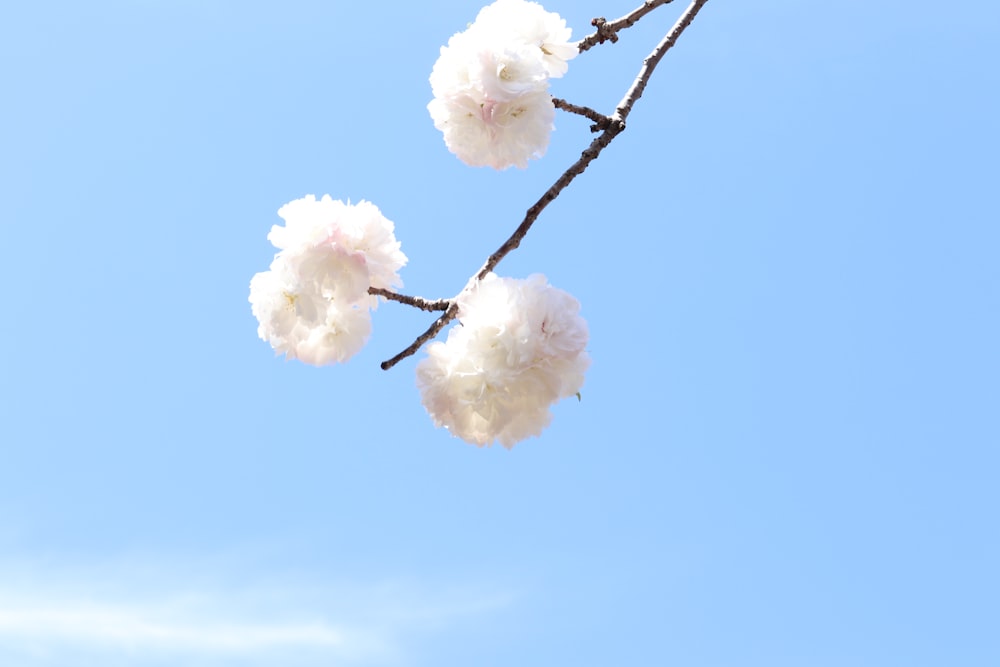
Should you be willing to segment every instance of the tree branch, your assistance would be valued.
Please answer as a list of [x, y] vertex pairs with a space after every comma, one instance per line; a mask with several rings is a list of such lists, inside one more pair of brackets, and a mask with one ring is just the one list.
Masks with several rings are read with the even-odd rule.
[[552, 100], [555, 107], [565, 111], [583, 116], [595, 122], [590, 128], [593, 133], [607, 128], [611, 122], [611, 118], [595, 110], [588, 107], [574, 104], [560, 98], [553, 97]]
[[[504, 257], [517, 247], [545, 208], [579, 175], [594, 161], [613, 139], [625, 129], [625, 120], [642, 94], [656, 66], [685, 30], [708, 0], [694, 0], [675, 24], [643, 62], [638, 74], [603, 130], [582, 153], [580, 158], [563, 173], [532, 207], [528, 209], [523, 220], [510, 237], [492, 254], [469, 282], [465, 289], [482, 279], [495, 268]], [[438, 301], [450, 304], [446, 311], [422, 334], [408, 347], [390, 359], [381, 363], [381, 368], [386, 371], [403, 359], [414, 354], [427, 342], [436, 336], [459, 313], [456, 299]], [[627, 16], [608, 25], [621, 24], [614, 32], [634, 24], [640, 18], [656, 7], [668, 3], [673, 0], [651, 0]], [[581, 51], [587, 50], [583, 45], [591, 36], [581, 42]]]
[[597, 29], [595, 33], [586, 37], [578, 43], [579, 52], [583, 52], [598, 44], [603, 44], [606, 40], [614, 43], [618, 41], [618, 32], [632, 26], [644, 16], [660, 6], [670, 3], [674, 0], [647, 0], [644, 4], [621, 18], [608, 22], [603, 17], [595, 18], [590, 23]]
[[619, 104], [612, 119], [618, 119], [623, 123], [637, 100], [641, 97], [654, 69], [669, 49], [673, 47], [677, 40], [684, 31], [693, 21], [695, 17], [708, 0], [693, 0], [671, 29], [643, 62], [643, 65], [633, 84]]
[[450, 322], [457, 316], [458, 311], [458, 307], [457, 303], [453, 301], [449, 309], [432, 324], [424, 333], [419, 336], [406, 348], [388, 360], [382, 362], [380, 366], [382, 370], [389, 370], [401, 360], [413, 355], [425, 344], [431, 340]]
[[569, 184], [587, 168], [625, 127], [623, 122], [615, 122], [613, 118], [608, 128], [592, 141], [590, 146], [582, 152], [581, 157], [560, 176], [557, 180], [527, 212], [524, 219], [514, 232], [489, 258], [475, 275], [474, 280], [482, 280], [508, 254], [518, 246], [540, 214]]
[[451, 306], [451, 301], [447, 299], [430, 300], [417, 296], [411, 296], [399, 294], [385, 289], [373, 287], [368, 287], [368, 294], [381, 296], [389, 300], [395, 301], [421, 309], [429, 312], [440, 311], [445, 311]]

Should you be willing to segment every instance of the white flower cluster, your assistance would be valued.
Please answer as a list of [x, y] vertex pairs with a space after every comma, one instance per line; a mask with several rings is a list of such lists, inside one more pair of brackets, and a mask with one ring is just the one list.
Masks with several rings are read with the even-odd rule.
[[558, 400], [578, 394], [590, 359], [584, 350], [588, 340], [586, 321], [579, 315], [579, 302], [567, 293], [549, 285], [543, 275], [537, 274], [523, 280], [498, 277], [492, 273], [465, 291], [458, 301], [460, 325], [450, 329], [446, 342], [434, 342], [428, 348], [428, 357], [417, 365], [417, 380], [424, 405], [437, 425], [447, 427], [452, 434], [478, 446], [490, 445], [495, 439], [508, 448], [527, 437], [539, 435], [551, 420], [550, 406]]
[[327, 195], [318, 201], [311, 195], [286, 204], [278, 212], [286, 226], [273, 226], [268, 238], [279, 250], [267, 271], [255, 275], [251, 281], [249, 302], [259, 322], [258, 335], [280, 353], [316, 366], [346, 361], [364, 345], [371, 331], [370, 309], [377, 307], [378, 298], [368, 294], [369, 286], [387, 289], [401, 284], [397, 271], [408, 261], [394, 235], [394, 224], [384, 217], [375, 205], [365, 201], [352, 205], [333, 200]]
[[562, 76], [568, 69], [567, 61], [576, 56], [579, 50], [570, 40], [571, 31], [557, 13], [547, 12], [540, 4], [523, 0], [499, 0], [481, 10], [474, 23], [466, 30], [451, 37], [447, 46], [443, 47], [430, 77], [434, 98], [427, 106], [434, 123], [443, 134], [448, 149], [470, 166], [490, 166], [501, 170], [513, 165], [525, 169], [528, 158], [539, 157], [547, 150], [555, 110], [548, 91], [549, 78]]

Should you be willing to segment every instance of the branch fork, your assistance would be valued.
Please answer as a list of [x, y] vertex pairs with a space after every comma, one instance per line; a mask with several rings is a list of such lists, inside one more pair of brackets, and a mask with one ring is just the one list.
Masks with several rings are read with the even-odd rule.
[[[671, 29], [644, 60], [638, 74], [610, 117], [587, 107], [573, 104], [558, 98], [553, 98], [554, 107], [585, 117], [595, 122], [590, 132], [601, 132], [582, 153], [580, 158], [563, 173], [527, 211], [523, 220], [507, 240], [492, 254], [464, 288], [482, 279], [496, 267], [502, 259], [519, 245], [541, 213], [571, 182], [587, 168], [626, 126], [626, 120], [634, 105], [641, 96], [656, 66], [685, 30], [708, 0], [693, 0]], [[433, 338], [458, 315], [457, 296], [450, 299], [427, 300], [421, 297], [401, 295], [387, 290], [369, 287], [369, 293], [431, 312], [444, 311], [431, 325], [406, 348], [380, 365], [383, 370], [388, 370], [402, 360], [414, 354], [425, 344]], [[620, 31], [632, 26], [644, 16], [658, 7], [669, 3], [674, 0], [649, 0], [625, 16], [610, 22], [602, 18], [594, 18], [591, 23], [597, 31], [576, 44], [581, 53], [607, 41], [616, 42]]]

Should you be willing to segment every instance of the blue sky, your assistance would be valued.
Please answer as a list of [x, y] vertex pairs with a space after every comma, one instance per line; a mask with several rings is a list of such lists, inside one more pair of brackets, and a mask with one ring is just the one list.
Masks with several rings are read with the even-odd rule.
[[[1000, 10], [993, 4], [710, 2], [657, 71], [624, 132], [548, 211], [499, 272], [519, 278], [538, 271], [581, 300], [592, 338], [583, 400], [559, 404], [551, 428], [511, 450], [473, 448], [435, 428], [420, 406], [411, 358], [387, 373], [377, 367], [430, 323], [430, 316], [390, 303], [377, 310], [370, 344], [345, 366], [317, 369], [276, 358], [257, 333], [247, 300], [249, 280], [274, 254], [265, 237], [281, 204], [308, 194], [371, 200], [391, 219], [411, 263], [401, 272], [408, 292], [442, 298], [456, 293], [590, 139], [585, 120], [560, 113], [549, 153], [526, 170], [468, 169], [447, 152], [426, 111], [429, 73], [440, 46], [479, 11], [477, 2], [383, 3], [124, 1], [7, 3], [0, 11], [0, 187], [7, 252], [0, 274], [7, 288], [0, 371], [0, 664], [13, 666], [280, 665], [494, 666], [523, 665], [855, 666], [992, 665], [1000, 664], [997, 511], [1000, 506], [1000, 286], [997, 184]], [[609, 112], [682, 6], [659, 8], [614, 44], [581, 55], [552, 93]], [[593, 16], [619, 17], [636, 1], [549, 1], [582, 38]]]

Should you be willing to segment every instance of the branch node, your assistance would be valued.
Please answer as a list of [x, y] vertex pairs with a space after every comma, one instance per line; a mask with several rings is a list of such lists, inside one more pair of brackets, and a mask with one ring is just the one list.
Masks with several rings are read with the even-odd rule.
[[597, 45], [607, 42], [614, 43], [618, 42], [618, 32], [632, 26], [644, 16], [660, 6], [673, 2], [673, 0], [645, 0], [643, 4], [628, 14], [612, 21], [608, 21], [603, 17], [593, 18], [590, 24], [596, 28], [596, 32], [577, 42], [577, 48], [581, 53]]
[[[559, 196], [561, 192], [595, 160], [617, 135], [625, 130], [627, 117], [635, 103], [641, 96], [657, 64], [691, 23], [701, 8], [709, 0], [692, 0], [690, 4], [672, 28], [644, 61], [637, 77], [617, 107], [613, 116], [605, 116], [591, 109], [553, 98], [553, 106], [583, 115], [594, 121], [591, 132], [602, 131], [581, 154], [580, 159], [570, 166], [528, 211], [519, 226], [497, 251], [492, 254], [473, 278], [481, 279], [494, 268], [510, 252], [518, 246], [545, 207]], [[383, 370], [388, 370], [402, 360], [414, 354], [425, 344], [433, 338], [458, 315], [457, 297], [435, 301], [395, 294], [387, 290], [369, 288], [369, 292], [426, 310], [441, 310], [445, 311], [432, 324], [405, 349], [392, 358], [379, 364]], [[578, 43], [578, 48], [581, 53], [599, 43], [617, 41], [617, 31], [632, 26], [643, 16], [659, 6], [668, 4], [674, 0], [646, 0], [644, 4], [629, 14], [609, 24], [603, 17], [591, 20], [597, 32]]]
[[388, 300], [399, 302], [428, 312], [441, 311], [446, 311], [450, 307], [451, 301], [447, 299], [430, 300], [422, 297], [399, 294], [383, 288], [369, 287], [368, 290], [369, 294], [382, 297]]
[[596, 28], [596, 32], [594, 38], [597, 44], [602, 44], [608, 41], [615, 44], [618, 40], [617, 31], [614, 27], [608, 25], [605, 17], [598, 17], [591, 20], [591, 25]]
[[606, 130], [610, 125], [613, 119], [589, 107], [574, 104], [560, 98], [553, 97], [552, 100], [555, 107], [568, 112], [583, 116], [595, 122], [590, 128], [591, 132], [596, 132]]

